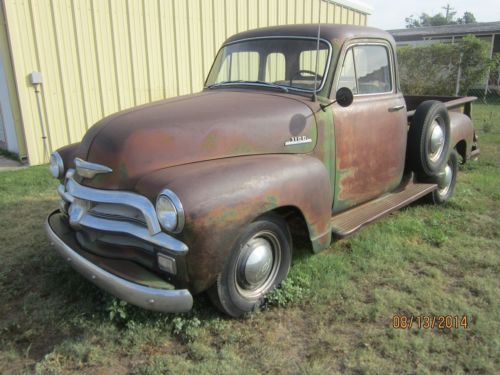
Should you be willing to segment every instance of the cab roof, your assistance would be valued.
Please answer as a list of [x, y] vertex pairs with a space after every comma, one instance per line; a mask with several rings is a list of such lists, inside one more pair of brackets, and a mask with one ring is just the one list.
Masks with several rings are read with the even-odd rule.
[[[391, 34], [383, 30], [371, 27], [340, 24], [321, 24], [320, 31], [320, 37], [329, 41], [334, 45], [340, 46], [347, 40], [355, 38], [375, 38], [388, 40], [391, 44], [395, 44], [394, 40]], [[298, 25], [286, 25], [269, 27], [250, 30], [236, 34], [227, 39], [224, 44], [228, 44], [240, 40], [244, 39], [268, 37], [311, 37], [316, 38], [318, 34], [318, 24], [300, 24]]]

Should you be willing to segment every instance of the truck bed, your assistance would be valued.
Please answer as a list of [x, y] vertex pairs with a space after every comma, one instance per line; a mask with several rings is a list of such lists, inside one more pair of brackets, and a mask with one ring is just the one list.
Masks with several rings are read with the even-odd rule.
[[424, 101], [431, 100], [435, 100], [443, 102], [448, 110], [453, 111], [457, 111], [461, 112], [465, 114], [469, 117], [471, 117], [471, 103], [477, 99], [476, 97], [468, 96], [464, 97], [448, 96], [428, 96], [423, 95], [419, 96], [404, 96], [407, 108], [407, 115], [409, 119], [413, 116], [418, 105]]

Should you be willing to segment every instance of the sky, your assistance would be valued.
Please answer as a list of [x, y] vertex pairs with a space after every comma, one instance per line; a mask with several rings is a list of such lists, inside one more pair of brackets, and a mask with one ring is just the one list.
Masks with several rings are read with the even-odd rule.
[[373, 9], [373, 13], [368, 17], [368, 25], [384, 29], [392, 29], [405, 28], [405, 18], [413, 14], [417, 18], [422, 12], [433, 15], [439, 12], [445, 13], [442, 7], [448, 4], [457, 12], [455, 17], [462, 16], [465, 11], [472, 12], [478, 22], [487, 22], [500, 21], [500, 1], [496, 0], [437, 0], [359, 0], [364, 4], [368, 5]]

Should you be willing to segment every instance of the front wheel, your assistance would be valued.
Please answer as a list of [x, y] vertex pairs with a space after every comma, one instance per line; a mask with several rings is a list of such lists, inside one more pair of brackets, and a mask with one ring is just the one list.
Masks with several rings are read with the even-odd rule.
[[209, 291], [209, 295], [213, 303], [223, 312], [233, 317], [238, 317], [252, 310], [261, 303], [265, 295], [279, 285], [286, 277], [290, 267], [292, 256], [292, 240], [287, 224], [279, 215], [267, 214], [248, 225], [244, 232], [237, 241], [223, 270], [218, 276], [216, 283]]
[[436, 176], [431, 181], [438, 184], [438, 189], [433, 191], [429, 196], [430, 203], [438, 204], [442, 204], [446, 202], [450, 199], [453, 194], [455, 188], [458, 171], [458, 156], [456, 151], [452, 151], [449, 156], [447, 163], [441, 172]]

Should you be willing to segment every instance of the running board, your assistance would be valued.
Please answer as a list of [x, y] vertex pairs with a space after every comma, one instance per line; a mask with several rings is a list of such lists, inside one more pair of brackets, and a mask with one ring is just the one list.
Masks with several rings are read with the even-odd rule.
[[359, 229], [363, 226], [407, 205], [430, 193], [437, 188], [436, 184], [411, 183], [404, 188], [406, 189], [396, 192], [390, 193], [382, 197], [348, 210], [332, 217], [331, 222], [332, 231], [335, 236], [342, 237], [348, 236]]

